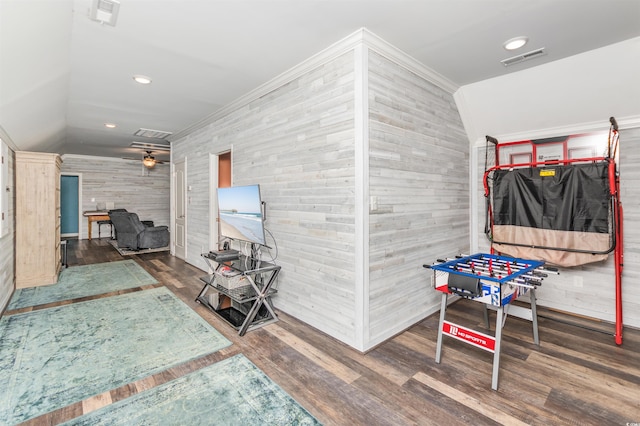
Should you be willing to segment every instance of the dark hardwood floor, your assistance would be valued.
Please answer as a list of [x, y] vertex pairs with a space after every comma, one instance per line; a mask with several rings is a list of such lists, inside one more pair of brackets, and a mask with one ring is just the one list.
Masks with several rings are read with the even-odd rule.
[[[163, 285], [171, 290], [230, 340], [234, 344], [223, 350], [29, 421], [29, 425], [57, 424], [239, 353], [245, 355], [325, 425], [512, 425], [521, 424], [544, 425], [619, 425], [640, 424], [640, 330], [625, 328], [623, 346], [616, 346], [613, 337], [613, 326], [564, 315], [541, 309], [539, 323], [541, 346], [533, 345], [530, 323], [514, 318], [507, 320], [503, 335], [499, 390], [491, 391], [492, 355], [451, 339], [445, 339], [441, 365], [434, 362], [438, 320], [435, 314], [366, 354], [360, 353], [288, 315], [280, 313], [280, 321], [238, 337], [235, 330], [194, 300], [201, 287], [202, 271], [166, 253], [131, 256]], [[68, 256], [69, 266], [121, 260], [121, 256], [104, 240], [69, 240]], [[448, 319], [474, 327], [481, 327], [483, 319], [479, 303], [461, 300], [447, 310]]]

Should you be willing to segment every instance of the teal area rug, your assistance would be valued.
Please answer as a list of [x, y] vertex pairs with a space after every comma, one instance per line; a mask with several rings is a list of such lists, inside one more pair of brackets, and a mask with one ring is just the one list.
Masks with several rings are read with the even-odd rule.
[[102, 408], [64, 424], [66, 425], [321, 425], [318, 421], [244, 356], [240, 354], [179, 378]]
[[155, 279], [133, 260], [120, 261], [70, 267], [62, 270], [58, 283], [50, 285], [20, 289], [16, 290], [7, 308], [11, 310], [54, 302], [107, 293], [157, 283]]
[[2, 317], [0, 323], [0, 425], [14, 424], [118, 387], [229, 346], [229, 341], [166, 288], [161, 287], [142, 291]]

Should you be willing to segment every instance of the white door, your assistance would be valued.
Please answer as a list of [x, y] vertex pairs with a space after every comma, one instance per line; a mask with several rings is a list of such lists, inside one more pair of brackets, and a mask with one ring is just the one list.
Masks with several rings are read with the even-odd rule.
[[175, 256], [183, 260], [186, 260], [186, 204], [185, 200], [186, 192], [186, 178], [186, 159], [175, 163], [174, 176], [175, 199], [174, 206], [175, 229], [174, 230], [174, 252]]

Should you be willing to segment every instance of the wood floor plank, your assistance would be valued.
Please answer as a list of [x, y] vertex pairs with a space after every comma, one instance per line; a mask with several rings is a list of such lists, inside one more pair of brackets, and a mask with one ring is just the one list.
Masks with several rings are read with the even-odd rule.
[[[438, 323], [437, 313], [364, 354], [280, 311], [280, 321], [238, 337], [238, 331], [195, 300], [203, 284], [199, 278], [206, 273], [166, 252], [129, 256], [159, 281], [155, 286], [166, 287], [232, 342], [231, 346], [118, 388], [28, 421], [27, 425], [55, 425], [76, 417], [103, 404], [115, 402], [238, 354], [244, 355], [325, 425], [462, 425], [487, 426], [519, 424], [542, 425], [622, 425], [640, 421], [640, 330], [625, 327], [623, 346], [614, 345], [613, 337], [602, 332], [612, 327], [596, 322], [591, 330], [589, 320], [571, 318], [555, 312], [539, 318], [540, 346], [533, 344], [531, 323], [510, 316], [504, 327], [498, 392], [491, 389], [493, 355], [454, 339], [444, 338], [441, 364], [434, 363]], [[68, 260], [70, 266], [124, 260], [122, 256], [104, 239], [68, 240]], [[485, 331], [481, 305], [461, 298], [447, 307], [447, 319], [493, 335], [496, 315], [491, 313], [491, 330]], [[80, 302], [80, 300], [56, 302], [53, 306]], [[146, 286], [129, 291], [144, 291]], [[108, 294], [95, 297], [112, 297]]]
[[436, 380], [421, 372], [414, 374], [414, 379], [447, 396], [453, 400], [466, 406], [484, 416], [492, 419], [501, 424], [506, 424], [516, 426], [525, 426], [529, 423], [525, 423], [514, 417], [509, 415], [494, 407], [488, 407], [476, 399], [467, 395], [440, 381]]
[[108, 405], [112, 403], [111, 395], [110, 392], [104, 392], [82, 401], [82, 405], [83, 413], [88, 413], [96, 410], [100, 408]]
[[322, 349], [313, 347], [277, 325], [273, 324], [266, 327], [264, 329], [284, 342], [316, 364], [330, 372], [338, 377], [346, 383], [351, 383], [360, 377], [358, 373], [350, 369], [343, 364], [327, 354]]

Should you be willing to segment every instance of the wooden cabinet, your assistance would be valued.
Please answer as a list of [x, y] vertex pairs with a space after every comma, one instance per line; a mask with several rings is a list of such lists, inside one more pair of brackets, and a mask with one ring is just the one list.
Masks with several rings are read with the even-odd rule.
[[58, 154], [17, 151], [15, 168], [16, 182], [16, 288], [22, 288], [53, 284], [57, 282], [61, 265], [60, 240], [60, 167], [62, 162]]

